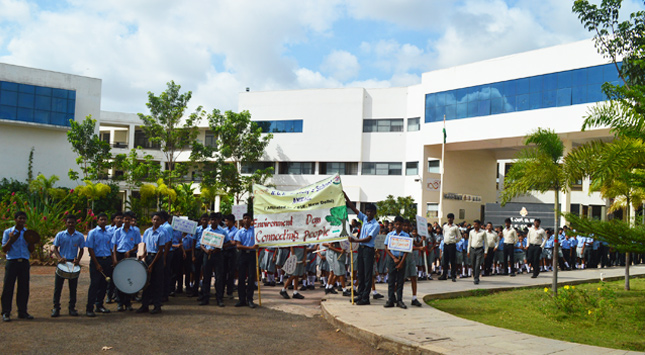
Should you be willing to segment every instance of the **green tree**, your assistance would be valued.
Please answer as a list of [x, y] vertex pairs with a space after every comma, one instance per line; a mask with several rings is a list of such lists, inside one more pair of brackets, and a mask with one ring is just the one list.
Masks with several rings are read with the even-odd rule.
[[89, 180], [85, 180], [85, 185], [80, 185], [76, 187], [75, 192], [80, 195], [88, 199], [88, 204], [92, 203], [91, 204], [91, 210], [94, 211], [94, 204], [96, 200], [106, 197], [111, 191], [111, 186], [101, 183], [93, 183]]
[[410, 220], [415, 226], [416, 220], [417, 210], [415, 200], [410, 196], [402, 197], [400, 196], [395, 198], [393, 195], [388, 195], [385, 200], [380, 201], [376, 203], [379, 215], [384, 216], [401, 216], [406, 219]]
[[57, 190], [54, 186], [56, 182], [60, 180], [58, 176], [53, 175], [48, 178], [43, 175], [44, 174], [39, 174], [36, 178], [29, 183], [29, 188], [30, 192], [38, 194], [42, 196], [42, 200], [46, 206], [51, 201], [51, 197], [57, 196]]
[[567, 192], [567, 186], [564, 169], [560, 162], [564, 156], [564, 144], [554, 131], [548, 129], [538, 128], [536, 131], [526, 136], [525, 143], [528, 147], [519, 152], [517, 159], [505, 177], [504, 182], [504, 188], [501, 193], [501, 202], [502, 206], [516, 197], [534, 191], [544, 193], [548, 191], [554, 191], [555, 229], [555, 240], [553, 254], [553, 273], [552, 288], [555, 295], [557, 295], [558, 240], [557, 229], [560, 225], [560, 211], [559, 192]]
[[120, 154], [114, 157], [114, 161], [113, 165], [115, 169], [123, 171], [123, 176], [116, 179], [124, 181], [129, 188], [133, 189], [139, 187], [145, 182], [156, 182], [161, 176], [161, 167], [159, 162], [155, 161], [152, 155], [141, 152], [141, 156], [139, 156], [139, 152], [137, 149], [133, 149], [127, 154]]
[[[74, 120], [70, 120], [71, 127], [67, 133], [67, 140], [72, 144], [72, 149], [78, 156], [76, 160], [81, 169], [82, 176], [81, 180], [100, 180], [110, 166], [111, 150], [109, 143], [102, 141], [95, 131], [96, 125], [96, 120], [92, 119], [89, 114], [82, 123], [78, 123]], [[71, 168], [69, 174], [70, 179], [77, 181], [79, 178], [79, 174]]]
[[186, 115], [187, 106], [192, 96], [192, 92], [180, 93], [181, 86], [171, 81], [167, 83], [167, 89], [158, 96], [148, 91], [148, 101], [146, 105], [151, 113], [147, 115], [141, 113], [137, 114], [144, 124], [143, 129], [150, 142], [159, 144], [167, 167], [163, 172], [164, 182], [166, 180], [170, 189], [174, 186], [175, 181], [187, 173], [188, 164], [177, 164], [177, 160], [182, 152], [192, 148], [196, 143], [199, 130], [197, 126], [201, 119], [203, 111], [200, 105], [193, 113]]

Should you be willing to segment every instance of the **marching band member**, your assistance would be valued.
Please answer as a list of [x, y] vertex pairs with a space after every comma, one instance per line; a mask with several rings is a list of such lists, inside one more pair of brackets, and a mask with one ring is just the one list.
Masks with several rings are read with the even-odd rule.
[[255, 243], [255, 239], [253, 223], [253, 216], [246, 212], [243, 216], [243, 228], [239, 230], [234, 239], [237, 247], [240, 252], [238, 263], [238, 295], [239, 299], [235, 306], [239, 307], [247, 305], [251, 308], [255, 308], [256, 306], [253, 301], [253, 296], [255, 288], [256, 274], [256, 261], [255, 252], [258, 247]]
[[17, 211], [14, 215], [15, 226], [4, 230], [2, 241], [2, 250], [6, 255], [5, 272], [1, 299], [2, 307], [2, 318], [4, 322], [9, 322], [13, 298], [13, 291], [17, 280], [18, 286], [16, 300], [18, 311], [18, 318], [26, 319], [30, 320], [35, 318], [27, 312], [27, 306], [29, 295], [29, 287], [30, 265], [29, 263], [30, 253], [34, 251], [34, 245], [27, 243], [24, 238], [25, 224], [27, 220], [27, 214], [23, 211]]
[[86, 315], [89, 317], [95, 317], [94, 308], [99, 312], [104, 313], [110, 313], [110, 311], [104, 307], [103, 302], [108, 284], [106, 277], [112, 277], [112, 264], [116, 262], [116, 258], [113, 253], [112, 234], [106, 227], [107, 221], [107, 216], [104, 212], [97, 215], [98, 226], [89, 232], [86, 244], [90, 258], [90, 283], [86, 308]]
[[[58, 263], [65, 263], [70, 259], [76, 267], [78, 266], [84, 250], [85, 242], [84, 235], [75, 229], [76, 223], [76, 216], [69, 214], [66, 218], [66, 224], [67, 230], [59, 232], [56, 236], [53, 243], [55, 256], [58, 258]], [[60, 314], [60, 299], [63, 286], [65, 279], [57, 274], [55, 276], [55, 285], [53, 303], [53, 309], [50, 317], [58, 317]], [[79, 314], [75, 308], [77, 292], [78, 278], [68, 279], [70, 297], [69, 308], [69, 316], [78, 316]]]
[[[145, 231], [143, 237], [143, 253], [138, 259], [144, 259], [148, 267], [148, 271], [150, 275], [150, 283], [143, 293], [142, 298], [142, 306], [135, 313], [147, 313], [156, 314], [161, 312], [162, 300], [164, 289], [164, 252], [167, 242], [168, 235], [161, 227], [163, 217], [160, 212], [156, 212], [152, 218], [152, 226]], [[152, 302], [154, 309], [149, 311], [149, 306]]]
[[[141, 235], [138, 228], [132, 227], [131, 223], [134, 216], [133, 212], [129, 211], [124, 213], [123, 220], [123, 224], [121, 228], [116, 229], [112, 237], [112, 244], [114, 247], [114, 253], [116, 256], [116, 260], [119, 261], [125, 258], [137, 257], [138, 247], [141, 242]], [[122, 312], [126, 310], [133, 311], [131, 303], [131, 295], [118, 291], [118, 311]]]

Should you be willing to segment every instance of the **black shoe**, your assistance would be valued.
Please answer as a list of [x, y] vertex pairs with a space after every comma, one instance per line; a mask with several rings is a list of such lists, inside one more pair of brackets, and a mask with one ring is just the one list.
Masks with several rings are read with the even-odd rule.
[[[356, 296], [356, 293], [355, 296], [353, 300], [354, 303], [356, 303], [362, 300], [363, 299], [359, 297], [361, 296]], [[349, 301], [352, 302], [352, 300]]]
[[55, 308], [53, 309], [52, 310], [51, 317], [59, 317], [60, 315], [60, 310], [59, 308]]
[[396, 306], [403, 309], [407, 309], [407, 306], [402, 302], [404, 301], [398, 301], [396, 304]]
[[476, 285], [479, 284], [479, 280], [474, 280], [474, 284]]
[[537, 275], [532, 275], [531, 278], [537, 278]]
[[276, 282], [275, 281], [271, 281], [268, 286], [273, 287], [277, 286], [276, 285]]
[[351, 297], [351, 291], [347, 290], [346, 291], [342, 291], [342, 295], [346, 297]]
[[415, 300], [412, 300], [411, 305], [419, 307], [422, 307], [422, 305], [417, 299], [413, 299]]
[[308, 290], [307, 286], [304, 286], [304, 285], [300, 287], [299, 290], [300, 291], [304, 291]]
[[368, 300], [359, 300], [359, 301], [355, 303], [358, 305], [370, 305], [370, 301]]
[[176, 297], [176, 293], [174, 292], [170, 292], [169, 295], [171, 297]]
[[207, 299], [202, 300], [199, 304], [200, 305], [207, 305], [209, 304], [209, 300]]
[[330, 292], [328, 293], [334, 294], [338, 294], [338, 293], [335, 289], [331, 288], [329, 289], [327, 289], [325, 290]]
[[129, 304], [126, 308], [126, 310], [132, 312], [130, 311], [134, 311], [133, 307], [130, 305]]
[[162, 309], [160, 307], [156, 307], [154, 308], [148, 313], [153, 314], [158, 314], [162, 312]]
[[[18, 314], [18, 318], [23, 319], [29, 320], [33, 320], [34, 318], [34, 317], [26, 312], [19, 312]], [[7, 315], [8, 317], [8, 314]]]
[[290, 297], [286, 291], [281, 290], [279, 293], [284, 299], [290, 299]]
[[373, 299], [381, 299], [385, 297], [379, 293], [373, 294]]
[[339, 291], [343, 291], [342, 285], [341, 287], [340, 285], [336, 287], [336, 290]]
[[110, 304], [114, 303], [115, 299], [114, 301], [114, 298], [107, 298], [109, 299], [105, 302], [108, 304]]
[[239, 301], [235, 304], [235, 307], [240, 307], [247, 306], [247, 304], [245, 302]]
[[253, 309], [257, 307], [257, 305], [251, 300], [247, 302], [248, 306]]
[[97, 307], [96, 310], [98, 312], [106, 314], [111, 312], [110, 310], [106, 308], [101, 306], [102, 307]]
[[393, 305], [395, 305], [393, 301], [389, 300], [385, 302], [384, 308], [391, 308], [395, 306]]
[[124, 305], [120, 305], [119, 307], [118, 305], [117, 311], [120, 312], [124, 312], [126, 309]]
[[315, 286], [313, 285], [308, 285], [307, 288], [309, 290], [315, 290]]
[[149, 312], [149, 308], [146, 306], [142, 306], [136, 310], [136, 313], [140, 314], [141, 313], [147, 313]]
[[456, 282], [456, 278], [452, 278], [452, 282]]
[[87, 317], [96, 317], [96, 314], [92, 311], [87, 311], [86, 314]]
[[299, 293], [294, 293], [292, 296], [292, 298], [297, 299], [304, 299], [305, 297]]
[[199, 295], [196, 300], [198, 301], [202, 301], [204, 298], [204, 296], [203, 295]]
[[225, 306], [222, 300], [217, 300], [217, 306], [221, 307], [225, 307]]
[[10, 322], [11, 320], [10, 315], [7, 313], [3, 314], [2, 313], [2, 318], [3, 322]]
[[443, 276], [439, 277], [439, 280], [447, 280], [447, 277]]
[[515, 277], [516, 275], [516, 273], [514, 272], [510, 274], [511, 277]]
[[69, 310], [69, 315], [72, 316], [77, 317], [75, 316], [79, 316], [79, 313], [76, 311], [78, 310], [72, 309]]

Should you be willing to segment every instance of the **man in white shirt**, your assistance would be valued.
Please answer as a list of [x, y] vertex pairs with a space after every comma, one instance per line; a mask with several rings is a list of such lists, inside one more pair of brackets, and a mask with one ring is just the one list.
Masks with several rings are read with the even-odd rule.
[[447, 216], [449, 222], [443, 225], [443, 236], [444, 240], [443, 259], [443, 273], [439, 280], [446, 280], [447, 278], [448, 264], [450, 266], [452, 282], [456, 282], [457, 271], [456, 254], [456, 244], [461, 238], [461, 233], [458, 225], [454, 224], [454, 214], [450, 212]]
[[515, 245], [518, 241], [518, 236], [516, 230], [511, 226], [511, 222], [510, 218], [505, 218], [505, 227], [502, 231], [503, 236], [504, 240], [504, 261], [503, 266], [504, 270], [503, 273], [506, 274], [509, 260], [510, 258], [510, 270], [511, 272], [510, 276], [514, 277], [516, 275], [514, 267], [515, 262], [514, 253]]
[[528, 249], [527, 257], [528, 261], [533, 268], [533, 274], [530, 278], [535, 278], [539, 275], [540, 269], [540, 257], [544, 246], [547, 240], [546, 232], [540, 227], [541, 221], [540, 219], [534, 219], [534, 226], [528, 229], [527, 235]]
[[474, 284], [479, 284], [480, 267], [483, 259], [488, 255], [488, 239], [485, 231], [480, 229], [481, 223], [479, 220], [474, 220], [474, 229], [471, 230], [469, 234], [468, 245], [468, 255], [471, 259], [471, 263], [473, 268]]
[[495, 254], [497, 250], [497, 246], [499, 241], [499, 235], [494, 231], [492, 223], [488, 222], [486, 226], [485, 234], [486, 236], [488, 248], [484, 251], [487, 255], [484, 261], [484, 276], [489, 276], [493, 273], [491, 272]]

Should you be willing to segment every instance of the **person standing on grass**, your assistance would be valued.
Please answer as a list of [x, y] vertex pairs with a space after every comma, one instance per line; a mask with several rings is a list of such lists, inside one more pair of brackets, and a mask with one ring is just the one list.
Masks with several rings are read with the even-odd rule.
[[405, 282], [406, 260], [408, 253], [402, 252], [402, 251], [390, 250], [388, 245], [392, 237], [398, 236], [401, 237], [409, 237], [409, 235], [402, 230], [404, 220], [401, 216], [397, 216], [394, 221], [394, 231], [387, 234], [385, 242], [385, 249], [387, 256], [387, 267], [389, 271], [388, 280], [388, 299], [384, 307], [389, 308], [396, 306], [400, 308], [406, 309], [407, 307], [404, 303], [402, 298], [404, 282]]
[[18, 318], [31, 320], [35, 318], [27, 312], [27, 307], [29, 295], [30, 263], [29, 262], [30, 254], [35, 250], [34, 245], [27, 243], [24, 237], [25, 227], [27, 216], [24, 211], [18, 211], [14, 213], [14, 226], [5, 230], [3, 234], [2, 243], [2, 250], [6, 255], [5, 272], [1, 299], [2, 309], [2, 318], [4, 322], [9, 322], [13, 298], [13, 292], [17, 281], [18, 287], [16, 296], [16, 300], [18, 311]]
[[473, 268], [474, 278], [474, 284], [479, 284], [480, 269], [483, 261], [486, 257], [489, 250], [488, 243], [488, 239], [485, 231], [480, 229], [482, 223], [478, 220], [474, 220], [474, 228], [469, 232], [468, 247], [468, 256], [471, 260], [471, 264]]
[[442, 254], [443, 258], [442, 263], [443, 273], [439, 280], [446, 280], [448, 271], [450, 268], [452, 281], [455, 283], [458, 272], [456, 261], [456, 244], [461, 238], [461, 233], [458, 225], [454, 224], [454, 214], [452, 213], [447, 214], [448, 223], [444, 224], [442, 229], [443, 231], [443, 247]]
[[540, 272], [540, 258], [542, 251], [542, 249], [545, 245], [547, 241], [547, 237], [544, 229], [540, 228], [541, 220], [536, 218], [532, 227], [528, 229], [527, 236], [527, 244], [528, 246], [527, 259], [530, 264], [533, 268], [533, 274], [530, 278], [537, 278]]
[[351, 243], [359, 243], [357, 259], [358, 279], [358, 291], [354, 300], [357, 305], [370, 305], [370, 290], [373, 277], [374, 261], [374, 253], [375, 238], [379, 233], [381, 227], [375, 218], [377, 211], [376, 205], [370, 204], [367, 205], [365, 214], [359, 211], [351, 201], [348, 196], [344, 193], [345, 198], [349, 207], [358, 217], [362, 221], [362, 225], [359, 238], [349, 236], [348, 238]]

